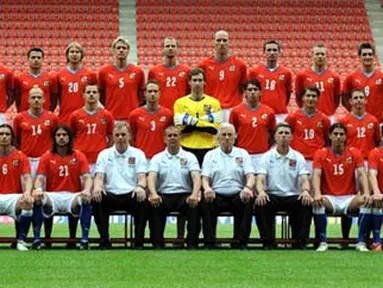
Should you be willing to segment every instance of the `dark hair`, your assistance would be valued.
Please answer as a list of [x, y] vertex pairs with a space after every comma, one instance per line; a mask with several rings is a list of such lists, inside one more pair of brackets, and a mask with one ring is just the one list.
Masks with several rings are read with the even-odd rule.
[[256, 86], [260, 91], [262, 90], [261, 85], [259, 81], [253, 78], [252, 78], [248, 80], [243, 84], [243, 89], [246, 90], [249, 84], [250, 86], [250, 84]]
[[195, 68], [191, 70], [188, 75], [189, 81], [190, 81], [192, 77], [197, 75], [202, 74], [203, 76], [204, 82], [206, 79], [206, 78], [204, 70], [203, 70], [200, 68]]
[[353, 94], [356, 92], [361, 92], [365, 97], [366, 99], [366, 95], [364, 90], [359, 88], [356, 88], [352, 90], [350, 94], [350, 99], [351, 99]]
[[341, 123], [337, 122], [339, 123], [336, 123], [332, 124], [329, 130], [329, 134], [333, 134], [331, 133], [336, 129], [343, 129], [345, 133], [347, 133], [347, 129], [345, 125]]
[[274, 39], [270, 39], [272, 40], [269, 40], [265, 42], [264, 41], [263, 48], [263, 52], [267, 51], [266, 50], [266, 46], [270, 44], [274, 44], [278, 46], [278, 51], [282, 50], [281, 49], [281, 44], [275, 40]]
[[44, 53], [42, 49], [37, 47], [32, 47], [34, 48], [29, 49], [27, 53], [27, 58], [29, 58], [31, 53], [34, 52], [40, 52], [42, 54], [42, 58], [44, 58]]
[[57, 144], [55, 140], [55, 138], [57, 131], [61, 129], [66, 131], [69, 137], [68, 148], [68, 154], [72, 154], [73, 152], [73, 144], [74, 136], [73, 131], [69, 126], [65, 125], [59, 125], [53, 130], [52, 135], [52, 153], [57, 153]]
[[361, 43], [358, 47], [358, 56], [361, 56], [363, 48], [364, 49], [372, 49], [374, 56], [375, 54], [375, 46], [372, 44], [368, 42], [365, 42]]
[[321, 94], [320, 90], [314, 85], [309, 85], [305, 87], [302, 94], [303, 95], [308, 91], [312, 91], [316, 93], [316, 94], [319, 99], [320, 94]]
[[160, 90], [160, 85], [158, 81], [154, 79], [149, 79], [145, 85], [144, 90], [146, 91], [149, 84], [153, 84], [157, 85]]
[[283, 122], [278, 124], [277, 124], [274, 130], [273, 136], [274, 135], [275, 135], [280, 128], [286, 128], [290, 129], [291, 133], [293, 133], [293, 129], [292, 126], [291, 126], [287, 123]]
[[99, 93], [100, 89], [99, 86], [96, 84], [92, 84], [88, 83], [90, 84], [85, 85], [83, 89], [83, 92], [84, 94], [88, 86], [96, 86]]
[[10, 125], [6, 123], [0, 125], [0, 129], [3, 128], [8, 128], [10, 130], [11, 136], [11, 145], [14, 146], [15, 146], [15, 136], [14, 131], [11, 125]]

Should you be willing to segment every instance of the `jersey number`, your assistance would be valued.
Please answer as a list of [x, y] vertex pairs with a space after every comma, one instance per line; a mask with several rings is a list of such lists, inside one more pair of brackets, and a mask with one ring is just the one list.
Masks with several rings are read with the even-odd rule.
[[364, 92], [367, 98], [369, 96], [370, 92], [370, 88], [371, 87], [367, 86], [365, 87], [364, 88]]
[[304, 129], [304, 135], [305, 133], [304, 140], [310, 140], [314, 139], [315, 135], [315, 131], [312, 129]]
[[357, 127], [357, 138], [365, 138], [366, 136], [366, 128], [364, 127]]
[[252, 127], [257, 127], [257, 119], [258, 118], [254, 117], [252, 119]]
[[118, 81], [119, 83], [119, 88], [123, 88], [125, 83], [124, 82], [124, 78], [122, 77], [118, 79], [120, 80]]
[[97, 128], [97, 124], [95, 123], [88, 123], [87, 126], [87, 134], [95, 134], [96, 128]]
[[334, 170], [334, 175], [343, 175], [344, 173], [344, 165], [342, 164], [333, 164]]
[[2, 167], [2, 173], [3, 175], [7, 175], [8, 173], [8, 169], [7, 164], [3, 164]]
[[78, 92], [79, 88], [79, 84], [76, 82], [70, 82], [68, 85], [68, 89], [69, 93], [74, 93]]
[[265, 89], [267, 90], [271, 90], [271, 91], [275, 90], [276, 86], [276, 80], [272, 80], [266, 79], [266, 85]]
[[32, 136], [41, 135], [42, 133], [41, 125], [31, 125], [32, 129]]
[[66, 165], [60, 165], [59, 168], [59, 176], [62, 177], [67, 177], [69, 174], [68, 170], [68, 166]]
[[225, 71], [224, 70], [220, 70], [219, 73], [219, 80], [222, 81], [224, 80], [225, 76]]
[[175, 87], [176, 85], [176, 77], [174, 76], [170, 76], [166, 78], [166, 87]]
[[318, 81], [320, 82], [316, 82], [316, 84], [317, 88], [321, 91], [319, 92], [324, 92], [325, 88], [324, 90], [324, 85], [323, 81]]
[[150, 129], [151, 131], [155, 131], [156, 127], [156, 123], [153, 119], [151, 122], [150, 120]]

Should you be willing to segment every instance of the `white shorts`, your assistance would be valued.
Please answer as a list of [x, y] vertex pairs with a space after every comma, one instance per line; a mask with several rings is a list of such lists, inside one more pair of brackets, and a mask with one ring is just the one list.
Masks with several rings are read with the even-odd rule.
[[0, 196], [0, 214], [5, 214], [16, 220], [17, 220], [16, 210], [17, 204], [19, 200], [22, 196], [22, 194], [3, 194], [1, 195]]
[[45, 218], [48, 218], [58, 213], [65, 213], [70, 214], [76, 217], [79, 216], [72, 212], [72, 205], [73, 201], [77, 201], [80, 206], [81, 204], [81, 197], [78, 197], [79, 193], [65, 192], [47, 192], [47, 197], [50, 201], [52, 205], [52, 213], [49, 215], [45, 213], [43, 208], [43, 214]]
[[254, 169], [255, 169], [255, 171], [259, 168], [262, 156], [264, 155], [262, 154], [253, 154], [251, 155], [250, 155]]
[[227, 109], [222, 109], [222, 123], [229, 123], [230, 113], [231, 115], [232, 108], [225, 108]]
[[35, 179], [39, 163], [40, 159], [41, 158], [33, 158], [29, 157], [28, 159], [30, 164], [31, 171], [31, 175], [33, 180]]
[[336, 196], [328, 195], [324, 195], [328, 200], [331, 204], [333, 208], [333, 214], [336, 215], [347, 215], [348, 209], [349, 206], [353, 199], [354, 199], [355, 195]]
[[286, 118], [288, 114], [278, 114], [274, 115], [276, 116], [276, 124], [283, 123], [285, 122], [285, 118]]
[[8, 123], [6, 121], [6, 119], [5, 114], [0, 112], [0, 125]]

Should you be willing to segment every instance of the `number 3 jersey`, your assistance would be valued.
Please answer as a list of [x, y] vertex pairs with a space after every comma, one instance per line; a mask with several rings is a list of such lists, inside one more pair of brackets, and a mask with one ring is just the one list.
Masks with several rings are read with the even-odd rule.
[[0, 157], [0, 175], [1, 173], [0, 182], [0, 194], [22, 193], [22, 180], [21, 176], [24, 174], [30, 174], [30, 165], [27, 158], [24, 153], [14, 148], [11, 153], [7, 156]]
[[41, 157], [37, 172], [38, 175], [44, 175], [46, 178], [46, 191], [51, 192], [57, 192], [61, 191], [70, 192], [78, 192], [82, 191], [81, 179], [80, 176], [89, 172], [89, 167], [88, 162], [84, 154], [78, 150], [74, 150], [73, 153], [66, 156], [61, 156], [57, 153], [47, 152]]
[[319, 111], [312, 115], [308, 115], [302, 110], [298, 110], [292, 114], [289, 114], [285, 120], [293, 129], [293, 138], [291, 143], [291, 147], [304, 155], [305, 159], [312, 160], [315, 152], [319, 149], [325, 146], [325, 140], [328, 134], [330, 126], [330, 121], [327, 116], [323, 113]]
[[104, 109], [99, 109], [94, 114], [90, 113], [82, 108], [80, 108], [71, 114], [69, 123], [75, 135], [74, 144], [74, 148], [84, 153], [89, 163], [92, 164], [96, 162], [99, 152], [108, 147], [108, 140], [107, 136], [111, 136], [113, 131], [114, 124], [114, 120], [110, 112]]
[[14, 120], [13, 126], [15, 135], [19, 140], [20, 144], [20, 148], [22, 152], [26, 154], [26, 156], [34, 158], [38, 158], [48, 150], [50, 150], [52, 146], [52, 138], [51, 134], [53, 130], [58, 124], [58, 117], [50, 111], [43, 110], [41, 114], [37, 116], [31, 114], [29, 110], [18, 114]]
[[142, 106], [134, 110], [130, 115], [128, 120], [130, 125], [132, 134], [134, 135], [135, 141], [135, 147], [141, 149], [145, 154], [146, 158], [150, 159], [156, 154], [164, 150], [165, 149], [164, 136], [164, 130], [173, 123], [173, 115], [171, 111], [165, 107], [159, 106], [158, 110], [154, 113], [147, 110], [146, 106]]
[[321, 191], [323, 195], [342, 196], [356, 194], [357, 192], [355, 170], [360, 167], [364, 167], [364, 161], [361, 152], [357, 149], [352, 147], [346, 148], [342, 154], [336, 155], [330, 147], [326, 147], [316, 151], [314, 158], [313, 169], [322, 169], [321, 186]]

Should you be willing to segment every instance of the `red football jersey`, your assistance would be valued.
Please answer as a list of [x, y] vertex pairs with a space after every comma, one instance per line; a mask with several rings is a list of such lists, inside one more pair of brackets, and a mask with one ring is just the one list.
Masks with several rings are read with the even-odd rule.
[[214, 57], [209, 57], [203, 60], [198, 66], [204, 70], [206, 77], [206, 85], [204, 91], [205, 94], [212, 96], [218, 99], [223, 109], [227, 108], [231, 108], [241, 103], [242, 101], [242, 95], [239, 87], [247, 81], [247, 68], [245, 63], [240, 59], [234, 56], [232, 56], [223, 63], [215, 61]]
[[316, 86], [321, 92], [317, 105], [318, 109], [327, 115], [333, 115], [339, 103], [335, 103], [337, 98], [338, 99], [341, 92], [341, 88], [340, 77], [335, 71], [331, 69], [327, 69], [319, 74], [311, 68], [309, 68], [297, 74], [296, 79], [295, 86], [295, 90], [298, 95], [303, 93], [305, 87], [312, 85]]
[[156, 154], [164, 150], [166, 146], [164, 142], [164, 130], [173, 123], [173, 116], [172, 112], [168, 109], [160, 106], [158, 111], [156, 113], [152, 113], [147, 110], [145, 106], [133, 110], [129, 117], [129, 122], [131, 129], [133, 135], [135, 135], [135, 146], [143, 151], [148, 159], [152, 158]]
[[292, 148], [302, 153], [306, 160], [307, 159], [312, 160], [315, 152], [319, 149], [325, 147], [325, 138], [327, 137], [330, 126], [330, 121], [326, 115], [318, 110], [314, 115], [308, 115], [302, 110], [298, 110], [292, 114], [289, 114], [285, 120], [293, 129], [293, 138], [291, 144]]
[[105, 108], [112, 113], [113, 117], [117, 120], [127, 120], [131, 111], [138, 107], [140, 103], [140, 92], [144, 87], [145, 78], [144, 73], [140, 68], [130, 63], [125, 69], [121, 70], [114, 65], [110, 64], [101, 68], [99, 72], [99, 87], [105, 91]]
[[377, 171], [377, 177], [379, 189], [381, 191], [383, 191], [383, 148], [381, 147], [376, 147], [370, 151], [368, 158], [368, 165], [369, 169], [373, 169]]
[[57, 77], [57, 81], [59, 89], [60, 109], [59, 113], [59, 117], [60, 123], [64, 124], [69, 125], [69, 118], [72, 112], [84, 106], [83, 92], [86, 85], [91, 84], [97, 84], [97, 75], [93, 72], [86, 68], [82, 68], [77, 71], [73, 71], [67, 67], [65, 67], [58, 72]]
[[82, 188], [80, 176], [89, 172], [89, 167], [88, 162], [84, 154], [78, 150], [74, 150], [72, 154], [63, 157], [56, 153], [52, 153], [51, 151], [46, 152], [41, 158], [38, 167], [37, 174], [46, 175], [46, 191], [51, 192], [72, 192], [76, 193], [81, 191]]
[[152, 79], [157, 81], [160, 85], [161, 95], [159, 101], [160, 105], [173, 111], [175, 101], [180, 98], [188, 94], [189, 89], [188, 78], [188, 74], [191, 69], [188, 65], [184, 64], [180, 64], [175, 67], [170, 68], [162, 64], [160, 64], [151, 68], [148, 75], [148, 79], [151, 80]]
[[343, 93], [351, 93], [352, 90], [357, 88], [359, 89], [363, 89], [367, 97], [367, 104], [366, 108], [367, 112], [371, 114], [377, 118], [381, 124], [383, 121], [383, 72], [377, 69], [371, 76], [367, 76], [359, 69], [348, 76], [345, 80], [343, 87]]
[[0, 194], [23, 193], [22, 186], [22, 174], [31, 174], [30, 165], [28, 159], [25, 154], [20, 151], [14, 148], [11, 153], [7, 156], [0, 157], [0, 190]]
[[8, 89], [13, 89], [13, 73], [8, 69], [6, 67], [0, 66], [0, 112], [2, 113], [6, 112], [7, 108], [7, 93]]
[[346, 115], [346, 117], [342, 118], [339, 122], [344, 124], [347, 128], [347, 146], [352, 147], [358, 148], [362, 153], [363, 157], [367, 159], [369, 153], [380, 141], [380, 130], [379, 123], [375, 117], [367, 113], [363, 117], [359, 118], [351, 114]]
[[24, 72], [16, 77], [14, 81], [15, 91], [16, 95], [20, 95], [20, 107], [18, 107], [18, 111], [21, 112], [29, 109], [29, 104], [28, 102], [30, 89], [35, 85], [42, 89], [44, 93], [44, 97], [45, 101], [43, 106], [45, 110], [49, 110], [51, 103], [51, 94], [58, 94], [57, 80], [56, 76], [52, 74], [43, 72], [38, 75], [33, 75], [28, 72]]
[[15, 136], [19, 138], [21, 143], [20, 149], [24, 153], [29, 157], [39, 157], [52, 148], [52, 139], [51, 134], [54, 129], [58, 124], [58, 117], [51, 112], [45, 110], [37, 117], [31, 114], [29, 111], [30, 110], [19, 113], [14, 120], [13, 124]]
[[82, 108], [80, 108], [71, 114], [70, 119], [70, 125], [74, 132], [75, 135], [74, 148], [84, 153], [87, 159], [90, 164], [96, 163], [99, 152], [108, 147], [107, 136], [111, 136], [113, 132], [114, 120], [111, 113], [104, 109], [100, 109], [94, 114], [90, 114]]
[[282, 66], [279, 66], [275, 69], [271, 70], [262, 64], [250, 70], [249, 75], [249, 79], [257, 79], [261, 84], [262, 89], [261, 98], [261, 102], [266, 105], [273, 109], [276, 114], [285, 114], [288, 112], [286, 103], [287, 99], [287, 95], [290, 95], [292, 91], [292, 75], [290, 71], [286, 68]]
[[352, 147], [345, 150], [343, 154], [339, 155], [335, 155], [331, 148], [327, 147], [328, 148], [323, 148], [317, 151], [314, 156], [313, 169], [322, 169], [321, 186], [321, 191], [323, 195], [343, 196], [357, 193], [355, 170], [360, 167], [364, 167], [364, 162], [361, 153], [358, 149]]
[[261, 104], [255, 109], [250, 108], [246, 103], [242, 103], [232, 109], [230, 116], [229, 122], [235, 126], [237, 133], [237, 146], [246, 150], [251, 154], [257, 154], [266, 152], [270, 148], [269, 145], [270, 131], [272, 134], [276, 125], [275, 114], [271, 108], [265, 105]]

